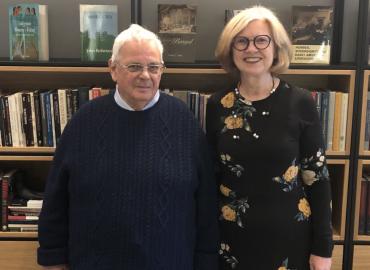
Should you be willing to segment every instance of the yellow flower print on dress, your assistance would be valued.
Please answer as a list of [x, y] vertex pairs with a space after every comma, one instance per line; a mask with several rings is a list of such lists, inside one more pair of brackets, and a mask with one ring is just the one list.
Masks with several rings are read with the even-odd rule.
[[222, 242], [221, 243], [219, 251], [219, 254], [222, 258], [224, 260], [230, 265], [231, 269], [235, 269], [238, 263], [239, 263], [237, 259], [233, 256], [231, 254], [231, 250], [229, 245]]
[[221, 194], [223, 194], [225, 197], [236, 198], [236, 195], [234, 191], [233, 191], [229, 188], [221, 184], [220, 186], [220, 190]]
[[299, 200], [298, 206], [299, 212], [296, 216], [297, 221], [301, 221], [308, 220], [311, 215], [311, 211], [310, 206], [306, 198], [303, 198]]
[[226, 205], [222, 207], [221, 212], [222, 210], [222, 215], [225, 220], [232, 221], [236, 221], [236, 212], [227, 205]]
[[221, 99], [221, 103], [223, 107], [227, 109], [231, 109], [230, 114], [221, 117], [220, 121], [221, 120], [224, 125], [223, 129], [221, 130], [221, 134], [231, 130], [242, 128], [246, 131], [252, 132], [251, 127], [249, 123], [249, 118], [253, 116], [253, 114], [256, 110], [252, 105], [252, 103], [245, 101], [244, 98], [235, 92], [230, 92]]
[[284, 174], [283, 177], [287, 182], [292, 182], [296, 177], [298, 173], [298, 166], [290, 166]]
[[[239, 199], [234, 199], [233, 201], [221, 206], [221, 213], [219, 218], [220, 220], [224, 220], [232, 222], [236, 222], [239, 227], [244, 228], [246, 223], [247, 211], [248, 208], [250, 208], [247, 198], [241, 198]], [[236, 196], [235, 192], [233, 192], [232, 195], [235, 198]]]
[[241, 117], [229, 116], [225, 118], [224, 123], [226, 126], [226, 128], [230, 130], [235, 129], [242, 128], [243, 126], [243, 119]]
[[316, 181], [323, 180], [329, 180], [329, 173], [326, 165], [324, 151], [320, 148], [315, 155], [308, 158], [304, 158], [301, 163], [301, 174], [303, 182], [307, 185], [310, 186], [316, 182]]
[[230, 155], [222, 153], [220, 155], [220, 162], [229, 168], [231, 172], [235, 173], [237, 177], [240, 177], [244, 171], [244, 169], [241, 165], [237, 164], [234, 164]]
[[272, 180], [282, 185], [282, 189], [284, 192], [288, 192], [292, 191], [295, 186], [297, 186], [297, 179], [299, 168], [296, 164], [296, 159], [294, 159], [291, 164], [287, 169], [284, 174], [280, 177], [280, 176], [273, 177]]
[[229, 108], [233, 107], [235, 99], [234, 93], [232, 92], [230, 92], [221, 99], [221, 103], [225, 108]]

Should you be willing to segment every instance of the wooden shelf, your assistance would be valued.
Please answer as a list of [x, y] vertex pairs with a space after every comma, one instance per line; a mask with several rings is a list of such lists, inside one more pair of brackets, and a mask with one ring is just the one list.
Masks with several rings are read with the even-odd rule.
[[[37, 232], [0, 232], [0, 238], [33, 238], [37, 239], [38, 236]], [[0, 244], [1, 246], [1, 242], [0, 240]]]
[[0, 155], [0, 161], [51, 161], [53, 160], [53, 156], [10, 156]]
[[38, 243], [37, 241], [0, 241], [0, 268], [4, 270], [40, 270], [40, 266], [36, 263]]
[[5, 153], [32, 153], [47, 153], [52, 154], [55, 152], [55, 148], [53, 147], [0, 147], [0, 155], [4, 154]]
[[370, 268], [370, 258], [369, 260], [370, 252], [370, 246], [356, 245], [354, 247], [353, 262], [353, 266], [352, 270], [369, 270]]
[[333, 235], [333, 239], [339, 241], [344, 240], [345, 236], [345, 226], [346, 220], [347, 200], [348, 189], [349, 167], [349, 160], [337, 159], [328, 159], [327, 162], [331, 181], [332, 193], [332, 209]]
[[358, 161], [358, 165], [357, 178], [354, 180], [357, 181], [356, 188], [355, 212], [354, 217], [355, 215], [354, 226], [354, 240], [365, 241], [370, 241], [370, 235], [362, 235], [358, 234], [359, 222], [360, 205], [361, 189], [361, 181], [363, 173], [363, 170], [365, 166], [370, 166], [370, 160], [360, 160]]

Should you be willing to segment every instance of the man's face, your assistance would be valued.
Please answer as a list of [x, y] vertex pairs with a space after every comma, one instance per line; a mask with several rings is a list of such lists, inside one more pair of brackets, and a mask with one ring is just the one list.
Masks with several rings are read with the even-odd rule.
[[[135, 110], [141, 110], [152, 100], [158, 90], [162, 72], [161, 70], [156, 73], [151, 73], [146, 67], [149, 65], [161, 64], [161, 56], [159, 51], [153, 42], [141, 41], [129, 41], [122, 46], [119, 52], [119, 56], [115, 63], [109, 62], [112, 79], [117, 83], [119, 93], [124, 100]], [[144, 70], [140, 71], [132, 72], [126, 67], [132, 64], [139, 64], [145, 66]]]

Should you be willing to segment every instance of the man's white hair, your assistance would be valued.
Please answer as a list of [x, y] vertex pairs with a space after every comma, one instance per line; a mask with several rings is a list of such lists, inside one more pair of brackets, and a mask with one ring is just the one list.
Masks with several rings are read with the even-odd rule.
[[135, 24], [131, 24], [130, 27], [120, 33], [115, 39], [113, 46], [111, 59], [113, 63], [118, 60], [119, 54], [119, 52], [121, 48], [126, 42], [133, 41], [142, 41], [151, 42], [155, 44], [155, 45], [158, 49], [160, 53], [161, 58], [161, 62], [163, 62], [163, 47], [162, 43], [156, 34], [146, 29], [139, 25]]

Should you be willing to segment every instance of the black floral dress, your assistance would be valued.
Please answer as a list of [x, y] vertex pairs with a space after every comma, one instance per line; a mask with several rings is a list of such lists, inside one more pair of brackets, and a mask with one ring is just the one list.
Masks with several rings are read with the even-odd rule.
[[264, 270], [280, 269], [309, 270], [308, 262], [310, 254], [326, 257], [330, 257], [332, 252], [331, 201], [330, 185], [323, 146], [322, 133], [315, 104], [309, 92], [281, 81], [275, 92], [265, 99], [252, 102], [245, 101], [239, 94], [237, 89], [216, 93], [209, 99], [207, 107], [207, 136], [214, 150], [218, 165], [217, 172], [220, 198], [219, 215], [221, 234], [220, 257], [221, 269]]

